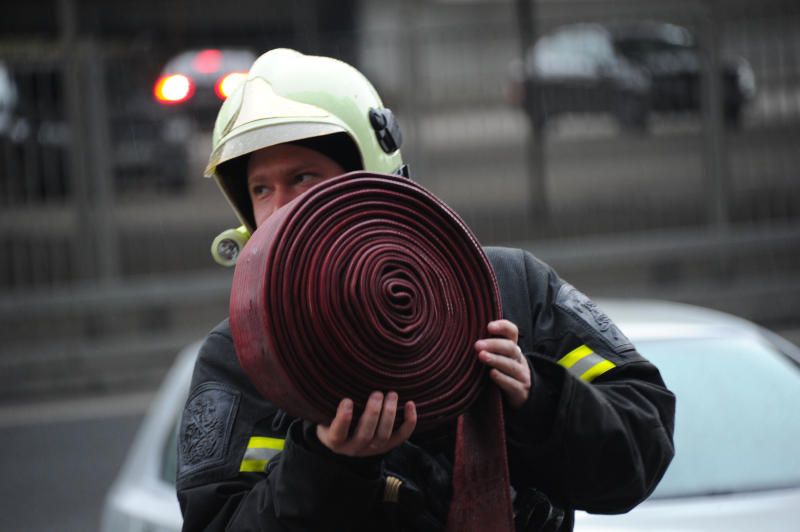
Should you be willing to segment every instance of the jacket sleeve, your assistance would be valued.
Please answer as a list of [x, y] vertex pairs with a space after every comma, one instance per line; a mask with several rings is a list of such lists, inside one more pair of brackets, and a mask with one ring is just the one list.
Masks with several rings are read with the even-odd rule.
[[[227, 328], [222, 326], [211, 333], [201, 348], [179, 432], [177, 488], [179, 501], [184, 518], [183, 531], [325, 531], [357, 529], [360, 521], [365, 519], [363, 508], [382, 495], [383, 486], [380, 471], [380, 460], [354, 459], [333, 454], [318, 442], [313, 425], [297, 420], [289, 420], [283, 413], [257, 394], [239, 366]], [[253, 449], [253, 442], [277, 442], [282, 451], [264, 455], [265, 449]]]
[[548, 494], [553, 501], [565, 506], [597, 513], [621, 513], [633, 508], [653, 491], [673, 457], [674, 396], [666, 387], [656, 367], [643, 358], [625, 336], [591, 300], [557, 276], [553, 270], [527, 253], [519, 251], [527, 285], [527, 309], [513, 311], [519, 316], [529, 315], [529, 322], [519, 327], [525, 336], [520, 341], [532, 370], [532, 385], [529, 400], [518, 410], [507, 410], [509, 456], [512, 480], [517, 485], [536, 487]]

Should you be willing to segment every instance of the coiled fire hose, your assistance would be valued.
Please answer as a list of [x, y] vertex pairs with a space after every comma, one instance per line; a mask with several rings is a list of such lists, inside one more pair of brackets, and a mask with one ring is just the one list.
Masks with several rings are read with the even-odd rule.
[[400, 404], [414, 400], [418, 414], [417, 431], [426, 431], [458, 417], [453, 476], [453, 495], [448, 518], [448, 532], [512, 531], [513, 527], [502, 407], [499, 390], [490, 380], [473, 347], [476, 340], [487, 336], [486, 324], [503, 316], [495, 275], [475, 236], [448, 206], [417, 184], [403, 177], [357, 172], [324, 181], [274, 213], [250, 238], [237, 260], [230, 303], [231, 328], [240, 363], [260, 393], [293, 416], [324, 424], [331, 423], [341, 398], [352, 398], [358, 415], [372, 390], [397, 391]]

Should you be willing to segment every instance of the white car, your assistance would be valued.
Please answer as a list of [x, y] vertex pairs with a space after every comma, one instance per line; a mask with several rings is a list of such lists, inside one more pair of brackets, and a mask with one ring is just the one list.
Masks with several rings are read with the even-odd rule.
[[[603, 301], [601, 306], [644, 355], [659, 367], [666, 382], [677, 397], [675, 439], [676, 457], [654, 494], [630, 513], [608, 517], [577, 512], [576, 532], [776, 531], [800, 530], [800, 451], [800, 417], [795, 410], [800, 403], [800, 348], [747, 321], [710, 310], [676, 303]], [[183, 350], [148, 413], [133, 444], [125, 464], [106, 498], [101, 532], [126, 532], [130, 531], [175, 532], [181, 529], [181, 517], [175, 493], [176, 429], [186, 396], [198, 344]]]

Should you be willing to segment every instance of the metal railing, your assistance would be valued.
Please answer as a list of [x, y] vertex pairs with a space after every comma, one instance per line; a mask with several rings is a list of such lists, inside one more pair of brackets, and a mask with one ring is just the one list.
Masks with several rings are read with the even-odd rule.
[[[559, 3], [544, 0], [536, 3], [536, 25], [541, 35], [581, 21], [601, 25], [655, 19], [688, 28], [698, 44], [693, 56], [699, 68], [692, 76], [694, 107], [681, 110], [649, 110], [643, 127], [629, 128], [615, 108], [589, 109], [579, 100], [549, 117], [545, 126], [534, 122], [531, 109], [509, 100], [520, 53], [513, 3], [489, 3], [473, 13], [467, 4], [419, 2], [404, 10], [393, 28], [314, 40], [315, 46], [347, 49], [354, 38], [359, 44], [359, 67], [376, 83], [387, 105], [396, 110], [405, 134], [404, 154], [416, 179], [455, 208], [486, 244], [512, 243], [542, 250], [540, 254], [597, 287], [620, 287], [623, 278], [586, 275], [599, 249], [622, 250], [614, 260], [605, 255], [598, 261], [643, 280], [631, 294], [650, 295], [702, 269], [699, 279], [764, 274], [791, 280], [799, 260], [795, 252], [800, 214], [800, 13], [791, 3], [774, 1], [757, 8], [746, 2], [640, 2], [624, 1]], [[0, 323], [5, 361], [10, 348], [58, 358], [58, 341], [77, 346], [62, 357], [94, 357], [102, 349], [84, 346], [113, 337], [125, 342], [157, 333], [172, 338], [169, 348], [210, 328], [214, 316], [225, 316], [228, 275], [211, 261], [207, 250], [215, 233], [236, 223], [213, 183], [199, 177], [211, 143], [207, 132], [196, 131], [178, 143], [165, 143], [157, 108], [136, 106], [149, 98], [149, 81], [157, 67], [140, 48], [108, 47], [88, 40], [35, 48], [0, 42], [0, 63], [11, 79], [6, 90], [0, 75], [0, 165]], [[742, 75], [754, 74], [755, 92], [746, 100], [736, 121], [725, 123], [724, 76], [711, 75], [733, 64], [745, 65]], [[622, 267], [625, 262], [637, 263], [638, 273]], [[200, 298], [186, 298], [201, 285]]]

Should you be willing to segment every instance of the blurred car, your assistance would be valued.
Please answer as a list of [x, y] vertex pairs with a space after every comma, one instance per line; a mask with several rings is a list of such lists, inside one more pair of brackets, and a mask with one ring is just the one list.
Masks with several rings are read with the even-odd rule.
[[16, 86], [13, 81], [12, 75], [5, 63], [0, 62], [0, 135], [6, 135], [12, 125], [14, 110], [16, 106], [17, 97]]
[[[606, 28], [595, 24], [578, 24], [563, 27], [539, 39], [527, 56], [524, 63], [515, 73], [510, 95], [512, 101], [525, 106], [537, 127], [544, 128], [551, 119], [566, 113], [610, 113], [625, 129], [644, 129], [647, 123], [651, 86], [651, 81], [644, 70], [625, 57], [616, 52], [610, 34]], [[525, 94], [524, 78], [532, 80], [533, 94]]]
[[[11, 204], [17, 201], [29, 202], [60, 201], [70, 196], [72, 183], [69, 161], [72, 148], [72, 129], [68, 117], [64, 73], [57, 65], [16, 63], [12, 65], [0, 65], [0, 169], [0, 196]], [[108, 90], [107, 121], [110, 153], [108, 161], [118, 186], [136, 188], [145, 186], [168, 191], [180, 191], [187, 185], [189, 176], [187, 138], [166, 121], [159, 107], [147, 94], [124, 93]], [[110, 80], [120, 83], [116, 76], [109, 76]]]
[[[702, 56], [689, 29], [671, 24], [652, 22], [638, 22], [625, 24], [575, 24], [562, 26], [540, 38], [522, 63], [513, 68], [509, 100], [528, 109], [536, 126], [543, 127], [553, 118], [566, 113], [611, 113], [624, 128], [644, 130], [651, 112], [700, 112], [702, 100]], [[720, 73], [722, 85], [724, 117], [729, 125], [738, 125], [742, 110], [755, 93], [755, 79], [750, 65], [743, 59], [723, 59]], [[530, 80], [534, 89], [530, 95], [525, 94], [525, 80]]]
[[256, 57], [252, 51], [244, 49], [196, 49], [182, 52], [167, 61], [153, 87], [154, 98], [163, 106], [170, 108], [176, 116], [191, 120], [203, 130], [210, 130], [222, 101], [229, 96], [244, 79]]
[[[608, 26], [614, 47], [619, 53], [644, 69], [652, 81], [651, 108], [659, 112], [700, 112], [702, 105], [702, 55], [691, 32], [686, 28], [671, 24], [651, 22], [640, 22], [633, 24], [616, 24]], [[751, 65], [743, 58], [722, 58], [720, 68], [720, 79], [723, 98], [723, 115], [727, 123], [734, 126], [739, 124], [743, 108], [755, 94], [755, 78]]]
[[177, 532], [181, 530], [182, 518], [176, 497], [175, 480], [177, 465], [177, 435], [178, 425], [188, 393], [192, 373], [200, 342], [187, 347], [180, 352], [153, 401], [133, 441], [125, 461], [105, 500], [100, 527], [101, 532]]
[[[125, 70], [129, 65], [115, 61], [107, 61], [108, 130], [110, 137], [109, 162], [119, 188], [136, 190], [146, 186], [170, 192], [181, 192], [189, 183], [189, 152], [195, 129], [210, 130], [221, 103], [243, 78], [256, 56], [251, 51], [237, 49], [204, 49], [182, 52], [167, 61], [150, 94], [147, 88], [148, 82]], [[72, 129], [68, 120], [64, 73], [55, 65], [29, 65], [21, 62], [13, 65], [0, 64], [0, 168], [7, 170], [0, 174], [0, 195], [9, 202], [63, 200], [71, 195], [70, 157]]]
[[[675, 440], [676, 457], [653, 495], [627, 515], [603, 516], [576, 512], [576, 532], [620, 531], [624, 532], [797, 530], [796, 508], [800, 507], [800, 453], [796, 452], [800, 435], [800, 418], [794, 409], [800, 402], [800, 350], [785, 340], [749, 322], [722, 313], [681, 304], [643, 301], [626, 302], [606, 301], [599, 304], [638, 347], [639, 351], [658, 366], [668, 386], [677, 396]], [[174, 489], [177, 426], [187, 393], [198, 344], [183, 350], [146, 416], [124, 464], [105, 501], [101, 532], [153, 531], [176, 532], [181, 528], [181, 517]]]

